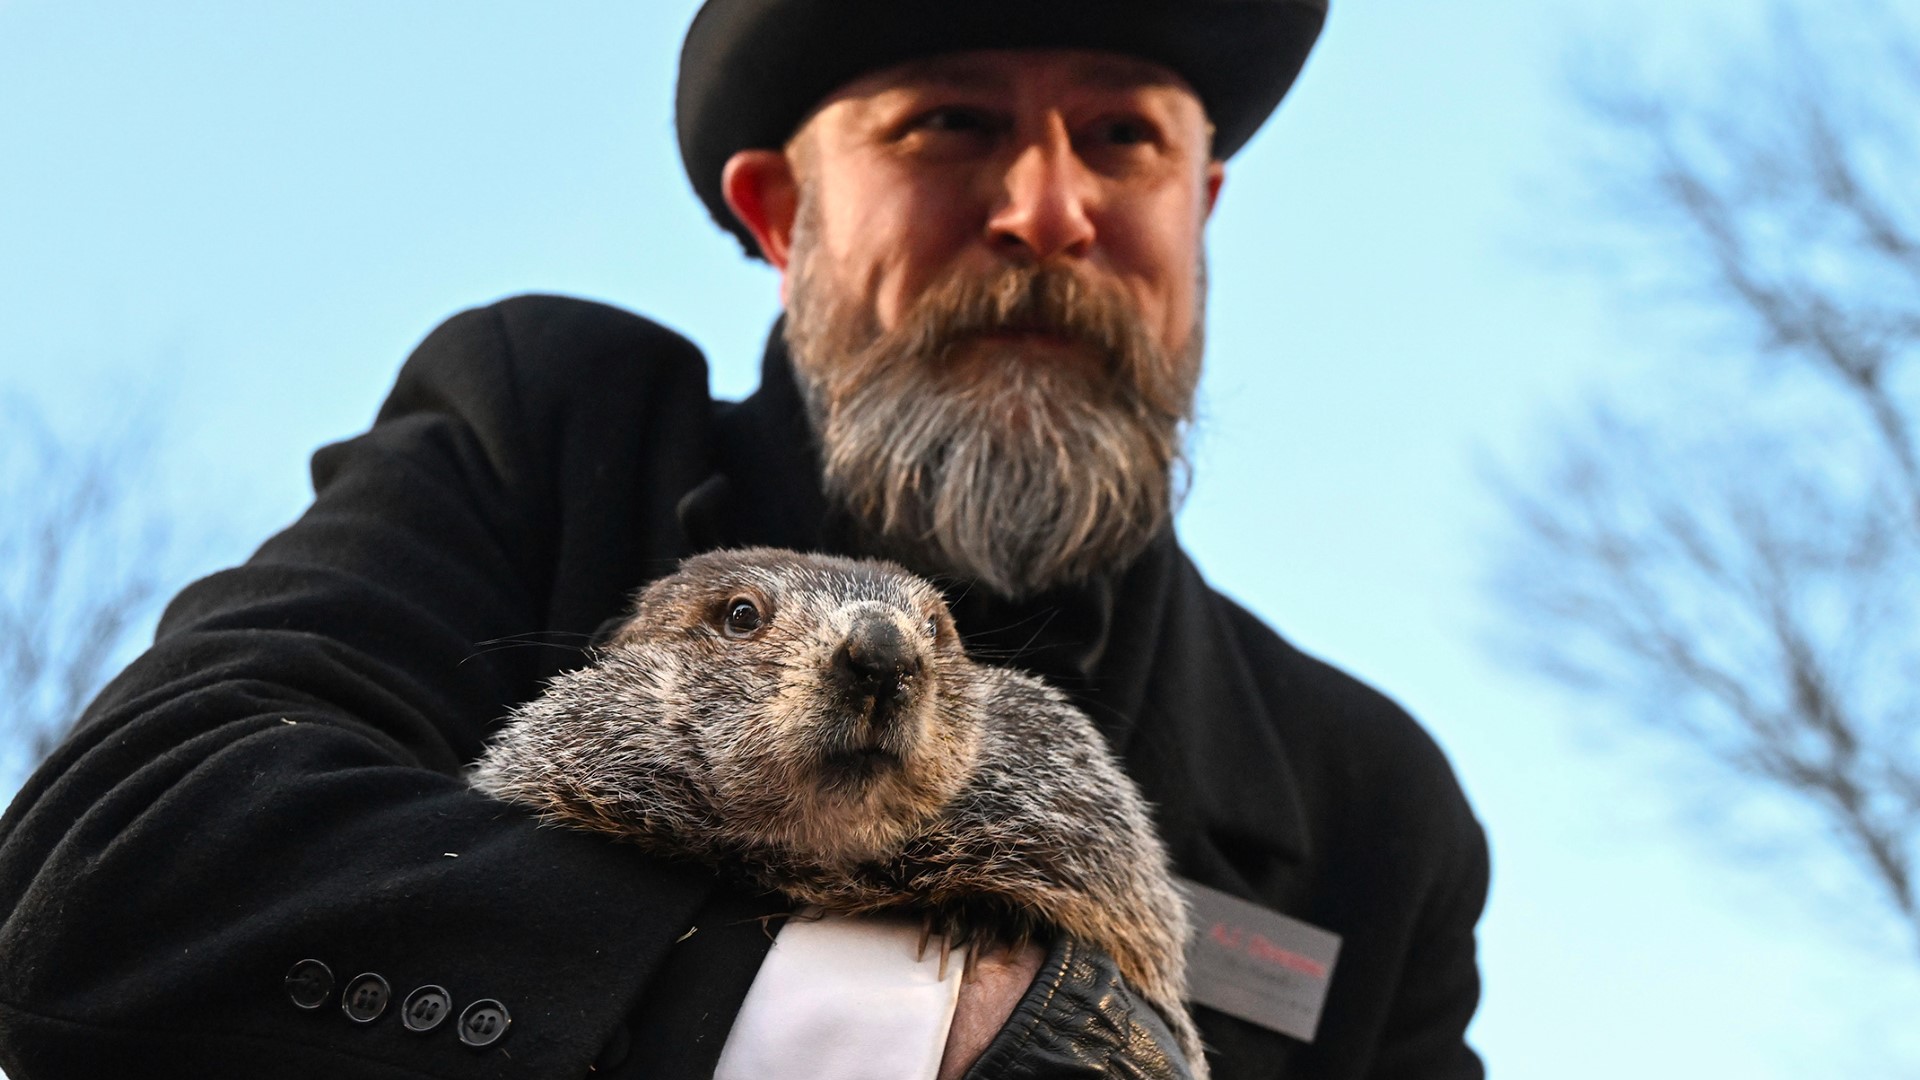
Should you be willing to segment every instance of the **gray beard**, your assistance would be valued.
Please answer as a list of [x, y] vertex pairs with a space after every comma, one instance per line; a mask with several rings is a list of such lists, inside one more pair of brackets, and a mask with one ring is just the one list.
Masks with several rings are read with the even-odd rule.
[[[1171, 357], [1146, 335], [1123, 296], [1098, 292], [1070, 270], [1011, 267], [989, 280], [953, 279], [929, 289], [893, 331], [879, 331], [869, 310], [833, 299], [803, 261], [797, 267], [785, 336], [822, 456], [825, 493], [854, 519], [867, 548], [924, 573], [972, 579], [1012, 599], [1079, 582], [1129, 565], [1168, 523], [1185, 479], [1184, 431], [1190, 416], [1201, 348], [1200, 319], [1187, 346]], [[1099, 358], [1097, 372], [1080, 363], [1059, 364], [981, 341], [980, 334], [1009, 328], [1045, 332], [1083, 343]]]

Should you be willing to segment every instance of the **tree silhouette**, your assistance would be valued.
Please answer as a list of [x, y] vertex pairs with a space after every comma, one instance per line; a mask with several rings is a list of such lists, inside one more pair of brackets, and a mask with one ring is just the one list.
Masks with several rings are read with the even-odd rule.
[[37, 408], [16, 399], [7, 409], [6, 434], [0, 445], [0, 615], [0, 755], [0, 796], [9, 795], [28, 769], [53, 747], [131, 647], [135, 634], [152, 615], [167, 577], [168, 528], [143, 481], [146, 459], [153, 446], [151, 428], [135, 422], [86, 442], [59, 435]]
[[1743, 343], [1744, 379], [1725, 378], [1722, 393], [1664, 413], [1650, 405], [1667, 387], [1645, 386], [1634, 405], [1600, 404], [1558, 430], [1536, 470], [1496, 482], [1508, 514], [1491, 581], [1505, 613], [1506, 639], [1539, 671], [1571, 687], [1610, 694], [1645, 724], [1672, 736], [1754, 791], [1781, 797], [1839, 850], [1920, 945], [1920, 459], [1915, 366], [1920, 346], [1920, 48], [1915, 28], [1884, 8], [1837, 8], [1804, 18], [1779, 10], [1765, 48], [1729, 43], [1747, 66], [1706, 91], [1675, 92], [1605, 67], [1583, 77], [1579, 99], [1615, 154], [1595, 173], [1609, 198], [1612, 253], [1631, 296], [1662, 295], [1700, 306]]

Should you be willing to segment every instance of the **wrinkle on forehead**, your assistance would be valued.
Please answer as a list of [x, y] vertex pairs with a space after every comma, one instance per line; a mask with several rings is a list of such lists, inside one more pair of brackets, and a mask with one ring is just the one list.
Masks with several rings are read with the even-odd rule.
[[867, 86], [876, 80], [887, 83], [917, 81], [955, 88], [1004, 91], [1011, 88], [1018, 69], [1027, 66], [1019, 61], [1065, 61], [1064, 73], [1070, 80], [1100, 89], [1121, 90], [1150, 86], [1166, 86], [1194, 93], [1188, 83], [1174, 71], [1157, 63], [1119, 53], [1091, 50], [1033, 49], [986, 50], [947, 54], [912, 60], [864, 77], [850, 84], [848, 89]]
[[798, 126], [786, 149], [791, 153], [818, 116], [834, 105], [870, 106], [889, 90], [928, 89], [1004, 94], [1014, 93], [1018, 78], [1041, 67], [1058, 67], [1053, 73], [1068, 84], [1108, 92], [1161, 88], [1176, 90], [1198, 100], [1198, 94], [1177, 72], [1157, 63], [1120, 53], [1095, 50], [1031, 48], [965, 51], [909, 60], [856, 78], [824, 98]]

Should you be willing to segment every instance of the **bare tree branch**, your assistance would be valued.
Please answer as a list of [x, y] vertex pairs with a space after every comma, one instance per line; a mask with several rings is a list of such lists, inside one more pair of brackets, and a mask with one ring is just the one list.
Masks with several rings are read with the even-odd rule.
[[134, 424], [86, 446], [61, 438], [34, 408], [15, 400], [7, 404], [6, 440], [0, 442], [0, 533], [0, 702], [0, 792], [9, 791], [22, 772], [51, 749], [132, 645], [131, 635], [152, 613], [164, 581], [167, 541], [163, 518], [143, 488], [141, 467], [152, 448], [151, 430]]
[[1628, 166], [1609, 176], [1612, 200], [1646, 258], [1673, 266], [1690, 291], [1717, 298], [1718, 311], [1748, 327], [1759, 352], [1836, 381], [1864, 412], [1893, 466], [1913, 523], [1920, 528], [1920, 453], [1909, 408], [1896, 397], [1920, 344], [1920, 200], [1911, 179], [1920, 160], [1912, 119], [1920, 99], [1920, 69], [1913, 28], [1883, 9], [1871, 11], [1845, 46], [1826, 43], [1810, 29], [1832, 21], [1826, 8], [1814, 17], [1778, 8], [1760, 70], [1723, 82], [1709, 101], [1620, 79], [1617, 66], [1585, 76], [1576, 89], [1583, 107], [1626, 147]]
[[[1920, 185], [1920, 27], [1883, 8], [1779, 6], [1764, 47], [1733, 46], [1721, 82], [1678, 90], [1628, 75], [1622, 62], [1591, 69], [1577, 88], [1580, 105], [1618, 153], [1598, 172], [1629, 272], [1741, 330], [1757, 370], [1812, 375], [1761, 400], [1757, 382], [1717, 414], [1651, 419], [1659, 410], [1642, 405], [1634, 422], [1605, 407], [1556, 428], [1545, 463], [1524, 480], [1496, 479], [1509, 526], [1490, 581], [1507, 614], [1512, 653], [1566, 686], [1613, 695], [1647, 725], [1692, 748], [1748, 790], [1785, 800], [1828, 835], [1920, 945], [1920, 415]], [[1811, 385], [1848, 408], [1831, 414]]]
[[1920, 640], [1920, 542], [1897, 485], [1836, 482], [1848, 470], [1892, 468], [1869, 433], [1853, 441], [1854, 454], [1808, 453], [1808, 432], [1679, 432], [1596, 409], [1581, 422], [1555, 424], [1557, 446], [1544, 469], [1524, 482], [1496, 479], [1511, 525], [1490, 581], [1508, 616], [1510, 654], [1570, 687], [1613, 694], [1647, 725], [1687, 744], [1756, 791], [1789, 800], [1830, 835], [1919, 943], [1920, 745], [1916, 745], [1913, 671]]

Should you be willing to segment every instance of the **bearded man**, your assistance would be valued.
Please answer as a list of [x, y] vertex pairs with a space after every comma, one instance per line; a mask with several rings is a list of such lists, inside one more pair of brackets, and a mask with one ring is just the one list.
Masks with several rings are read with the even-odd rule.
[[[789, 314], [768, 341], [762, 388], [744, 403], [711, 402], [697, 350], [645, 319], [578, 301], [525, 297], [457, 316], [420, 345], [370, 432], [315, 455], [315, 506], [245, 565], [195, 584], [170, 607], [154, 648], [109, 688], [15, 802], [0, 833], [0, 1063], [15, 1080], [84, 1075], [201, 1076], [1186, 1076], [1164, 1026], [1099, 955], [1060, 942], [997, 959], [932, 1011], [875, 989], [905, 984], [866, 947], [895, 928], [857, 920], [769, 943], [761, 920], [780, 904], [588, 836], [546, 829], [468, 791], [459, 776], [503, 715], [577, 658], [487, 643], [536, 635], [578, 642], [688, 553], [751, 544], [891, 556], [945, 584], [970, 652], [1040, 672], [1087, 709], [1150, 801], [1178, 871], [1229, 904], [1201, 935], [1242, 964], [1196, 974], [1197, 1015], [1215, 1077], [1479, 1077], [1464, 1036], [1478, 993], [1473, 934], [1488, 883], [1484, 840], [1439, 750], [1401, 710], [1350, 678], [1299, 653], [1200, 579], [1170, 527], [1203, 342], [1204, 229], [1232, 156], [1291, 84], [1325, 12], [1315, 0], [1131, 0], [1098, 8], [1023, 0], [710, 0], [688, 32], [679, 91], [681, 150], [694, 186], [719, 221], [778, 271]], [[1286, 936], [1339, 944], [1316, 959]]]

